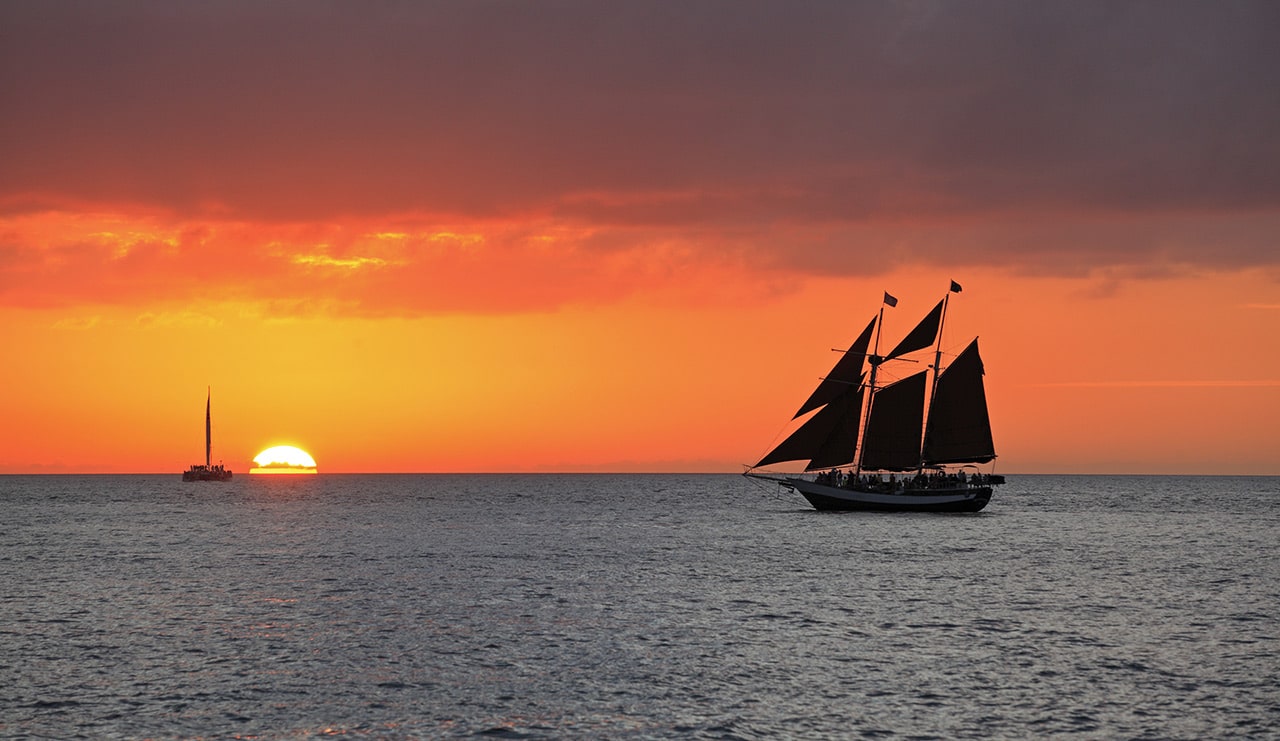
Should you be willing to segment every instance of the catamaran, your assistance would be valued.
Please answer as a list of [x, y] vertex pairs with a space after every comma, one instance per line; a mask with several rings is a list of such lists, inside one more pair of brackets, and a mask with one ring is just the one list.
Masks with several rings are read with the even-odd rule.
[[213, 465], [211, 461], [211, 388], [207, 395], [206, 406], [205, 434], [206, 440], [206, 461], [204, 465], [196, 464], [191, 465], [189, 469], [183, 473], [182, 478], [183, 482], [200, 481], [228, 481], [232, 479], [233, 473], [221, 464]]
[[[772, 482], [799, 493], [817, 510], [852, 510], [974, 512], [982, 510], [992, 498], [993, 486], [1003, 484], [1005, 477], [976, 469], [978, 465], [996, 460], [983, 381], [984, 369], [975, 338], [943, 369], [942, 330], [951, 293], [959, 293], [962, 287], [953, 280], [949, 290], [924, 319], [887, 354], [880, 355], [880, 334], [885, 306], [896, 307], [897, 299], [886, 292], [879, 311], [792, 418], [814, 413], [743, 475]], [[878, 385], [883, 377], [912, 359], [905, 357], [936, 343], [932, 365], [888, 385]], [[763, 467], [791, 461], [807, 461], [804, 475], [768, 473]]]

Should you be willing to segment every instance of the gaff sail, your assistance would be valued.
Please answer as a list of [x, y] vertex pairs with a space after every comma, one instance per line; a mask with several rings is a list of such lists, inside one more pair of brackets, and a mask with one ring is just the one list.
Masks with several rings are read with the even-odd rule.
[[923, 459], [925, 466], [955, 463], [984, 463], [995, 459], [995, 453], [983, 381], [984, 369], [975, 338], [939, 376], [931, 404], [924, 442]]
[[924, 402], [927, 371], [922, 371], [875, 392], [871, 405], [864, 438], [861, 465], [863, 469], [893, 471], [915, 470], [920, 464], [921, 440], [920, 434], [924, 416]]

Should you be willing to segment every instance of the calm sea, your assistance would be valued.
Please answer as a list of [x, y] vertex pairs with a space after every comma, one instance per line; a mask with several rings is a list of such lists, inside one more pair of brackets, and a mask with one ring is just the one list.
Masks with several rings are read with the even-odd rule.
[[731, 475], [323, 476], [247, 477], [225, 484], [184, 484], [175, 476], [0, 476], [0, 734], [6, 738], [251, 737], [745, 738], [984, 737], [1280, 738], [1280, 478], [1013, 476], [980, 515], [816, 513], [797, 496]]

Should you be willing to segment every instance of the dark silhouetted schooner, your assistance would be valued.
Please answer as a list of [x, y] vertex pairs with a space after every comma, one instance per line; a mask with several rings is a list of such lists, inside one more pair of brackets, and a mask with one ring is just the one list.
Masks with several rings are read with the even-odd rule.
[[[879, 311], [792, 418], [814, 413], [743, 475], [775, 482], [804, 496], [817, 510], [849, 510], [977, 512], [989, 503], [993, 486], [1004, 483], [1004, 477], [979, 471], [976, 466], [996, 459], [983, 381], [984, 369], [976, 338], [943, 369], [942, 364], [942, 330], [951, 293], [959, 293], [962, 287], [953, 280], [949, 291], [928, 315], [885, 356], [878, 353], [885, 306], [895, 307], [898, 300], [886, 292]], [[936, 344], [932, 365], [888, 385], [877, 385], [882, 373], [911, 359], [903, 357]], [[768, 474], [758, 470], [768, 465], [806, 460], [805, 475]]]
[[204, 465], [194, 464], [182, 474], [182, 478], [184, 482], [199, 481], [227, 481], [232, 479], [233, 474], [221, 464], [213, 465], [211, 461], [211, 390], [209, 390], [206, 402], [205, 436], [206, 440], [206, 460]]

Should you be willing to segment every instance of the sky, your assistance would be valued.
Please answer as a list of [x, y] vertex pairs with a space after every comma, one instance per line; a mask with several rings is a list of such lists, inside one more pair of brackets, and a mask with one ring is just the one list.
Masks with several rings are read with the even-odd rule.
[[885, 315], [886, 342], [905, 334], [956, 282], [943, 339], [944, 361], [980, 335], [999, 473], [1280, 474], [1280, 45], [1280, 6], [1272, 2], [625, 2], [0, 2], [0, 472], [177, 472], [202, 459], [205, 391], [212, 387], [214, 458], [241, 472], [262, 449], [284, 443], [310, 451], [322, 472], [740, 471], [778, 442], [795, 410], [891, 292], [900, 302]]

